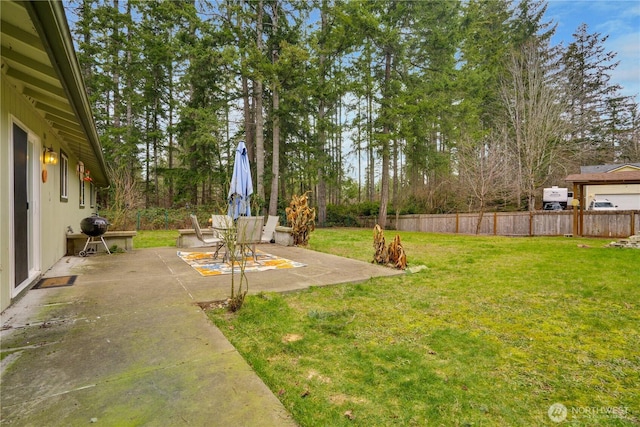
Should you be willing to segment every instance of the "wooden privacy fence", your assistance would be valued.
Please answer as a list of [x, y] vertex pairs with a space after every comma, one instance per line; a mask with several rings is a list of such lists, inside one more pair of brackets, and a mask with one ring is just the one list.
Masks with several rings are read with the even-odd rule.
[[[544, 236], [573, 235], [574, 215], [572, 211], [536, 211], [532, 212], [485, 212], [482, 216], [479, 233], [483, 235], [521, 236]], [[480, 213], [459, 213], [455, 214], [429, 214], [403, 215], [398, 217], [392, 216], [387, 217], [386, 228], [407, 231], [415, 231], [441, 233], [476, 234], [477, 226], [480, 217]], [[627, 237], [636, 233], [640, 233], [640, 211], [584, 211], [583, 216], [583, 236], [600, 237]], [[367, 218], [361, 217], [361, 224], [368, 228], [374, 228], [377, 218]]]

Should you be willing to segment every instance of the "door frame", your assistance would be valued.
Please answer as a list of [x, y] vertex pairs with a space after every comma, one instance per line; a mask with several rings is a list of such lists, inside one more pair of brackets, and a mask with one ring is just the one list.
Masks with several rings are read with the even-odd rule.
[[9, 121], [9, 156], [11, 160], [9, 173], [10, 181], [10, 202], [12, 207], [15, 199], [14, 188], [14, 165], [13, 161], [14, 151], [14, 141], [13, 126], [17, 126], [27, 133], [27, 181], [26, 185], [29, 208], [27, 212], [28, 276], [21, 284], [15, 284], [15, 250], [14, 245], [15, 231], [15, 220], [12, 208], [9, 217], [9, 260], [11, 287], [11, 299], [15, 298], [39, 277], [41, 273], [41, 217], [40, 194], [41, 159], [42, 147], [40, 138], [27, 126], [12, 114]]

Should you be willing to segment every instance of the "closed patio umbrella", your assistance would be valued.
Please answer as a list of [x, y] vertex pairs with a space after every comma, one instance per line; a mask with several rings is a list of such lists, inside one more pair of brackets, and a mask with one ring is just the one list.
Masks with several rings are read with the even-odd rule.
[[229, 192], [228, 201], [229, 205], [227, 214], [235, 220], [240, 216], [251, 216], [250, 203], [250, 197], [253, 192], [253, 187], [247, 151], [244, 141], [240, 141], [236, 150], [233, 173]]

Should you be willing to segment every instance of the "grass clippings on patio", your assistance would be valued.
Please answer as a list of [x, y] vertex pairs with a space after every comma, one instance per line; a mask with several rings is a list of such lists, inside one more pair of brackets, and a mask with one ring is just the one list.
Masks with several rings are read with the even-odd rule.
[[[591, 239], [474, 237], [400, 232], [410, 266], [423, 265], [428, 267], [418, 273], [371, 280], [365, 283], [318, 288], [291, 294], [261, 294], [248, 297], [241, 311], [231, 316], [223, 310], [209, 310], [209, 315], [285, 405], [302, 426], [468, 425], [505, 426], [557, 425], [548, 418], [549, 406], [561, 402], [567, 409], [567, 423], [574, 425], [638, 425], [640, 421], [640, 275], [638, 251], [603, 247], [608, 241]], [[312, 248], [365, 260], [373, 257], [371, 230], [330, 230], [315, 230], [311, 240]]]

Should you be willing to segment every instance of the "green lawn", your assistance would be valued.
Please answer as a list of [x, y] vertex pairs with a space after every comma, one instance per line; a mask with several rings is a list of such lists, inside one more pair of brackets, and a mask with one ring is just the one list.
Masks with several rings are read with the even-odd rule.
[[165, 247], [169, 247], [176, 246], [176, 239], [178, 238], [179, 234], [178, 230], [138, 230], [135, 237], [133, 239], [134, 248], [140, 249], [142, 248]]
[[[567, 425], [639, 425], [640, 417], [640, 250], [605, 248], [607, 241], [594, 239], [481, 237], [400, 232], [410, 266], [423, 265], [428, 267], [420, 272], [348, 285], [340, 285], [287, 294], [264, 294], [249, 296], [240, 312], [233, 315], [218, 310], [208, 314], [303, 426], [384, 426], [388, 425], [481, 426], [557, 425], [547, 416], [550, 405], [561, 402], [567, 409]], [[311, 235], [311, 249], [369, 261], [373, 257], [372, 230], [318, 229]], [[389, 242], [395, 234], [388, 230], [386, 236]]]

